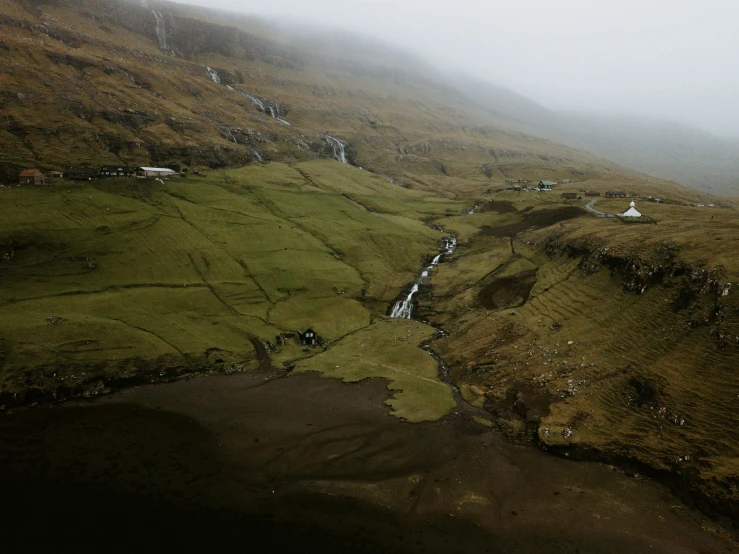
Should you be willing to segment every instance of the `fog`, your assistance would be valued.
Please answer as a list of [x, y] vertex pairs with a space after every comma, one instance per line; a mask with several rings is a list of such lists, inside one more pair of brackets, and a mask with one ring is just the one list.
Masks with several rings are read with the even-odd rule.
[[706, 129], [718, 135], [739, 137], [739, 33], [735, 32], [739, 14], [739, 3], [732, 0], [607, 0], [603, 1], [583, 0], [457, 0], [453, 2], [438, 0], [270, 0], [266, 2], [246, 2], [242, 0], [189, 0], [185, 3], [260, 15], [267, 18], [296, 20], [360, 32], [417, 53], [444, 69], [461, 70], [517, 91], [548, 108], [606, 113], [624, 113], [669, 119]]

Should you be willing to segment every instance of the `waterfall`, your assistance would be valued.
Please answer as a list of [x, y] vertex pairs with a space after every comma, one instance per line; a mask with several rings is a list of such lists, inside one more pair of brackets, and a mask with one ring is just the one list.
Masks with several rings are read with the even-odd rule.
[[210, 66], [205, 66], [206, 69], [209, 75], [213, 82], [214, 82], [220, 85], [221, 81], [216, 71], [209, 67]]
[[266, 111], [263, 103], [261, 100], [246, 93], [242, 92], [239, 91], [241, 95], [245, 97], [262, 111]]
[[238, 144], [238, 142], [234, 136], [230, 128], [226, 127], [223, 128], [224, 133], [228, 139], [232, 140], [233, 142]]
[[323, 136], [332, 148], [334, 156], [336, 159], [342, 163], [348, 163], [345, 155], [345, 147], [343, 143], [338, 139], [327, 134]]
[[259, 162], [263, 162], [263, 158], [262, 157], [256, 149], [253, 149], [253, 152], [255, 156]]
[[398, 318], [411, 319], [412, 309], [413, 309], [412, 300], [413, 295], [419, 290], [418, 284], [414, 284], [408, 296], [403, 300], [396, 302], [391, 314], [390, 318]]
[[430, 277], [430, 271], [440, 263], [444, 255], [450, 255], [454, 253], [457, 245], [457, 240], [455, 236], [451, 235], [443, 239], [443, 251], [435, 256], [430, 265], [423, 269], [418, 277], [414, 282], [407, 296], [402, 300], [397, 301], [394, 305], [390, 315], [391, 318], [397, 318], [412, 319], [413, 304], [412, 301], [413, 297], [419, 290], [419, 285]]
[[152, 12], [156, 19], [156, 33], [159, 43], [159, 48], [162, 50], [167, 50], [167, 44], [165, 23], [164, 18], [161, 12], [152, 10]]
[[[230, 90], [236, 92], [247, 99], [262, 112], [269, 115], [276, 120], [287, 126], [292, 126], [289, 122], [280, 117], [285, 111], [283, 107], [275, 103], [267, 104], [258, 98], [244, 92], [240, 91], [229, 85], [225, 86]], [[214, 72], [206, 66], [211, 77], [215, 82], [220, 83], [220, 79], [216, 80], [218, 75], [213, 76]]]

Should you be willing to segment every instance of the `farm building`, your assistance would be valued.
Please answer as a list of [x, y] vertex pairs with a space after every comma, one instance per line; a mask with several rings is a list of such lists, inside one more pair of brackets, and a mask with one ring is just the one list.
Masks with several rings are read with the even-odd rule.
[[45, 184], [46, 178], [44, 174], [40, 170], [36, 169], [22, 170], [19, 176], [19, 185], [41, 185]]
[[585, 191], [584, 195], [587, 197], [600, 197], [601, 195], [601, 193], [596, 191]]
[[90, 180], [97, 175], [93, 170], [84, 168], [72, 168], [74, 169], [69, 169], [64, 172], [63, 176], [65, 179], [78, 180]]
[[63, 176], [63, 172], [59, 171], [49, 171], [51, 172], [47, 172], [46, 177], [47, 175], [47, 179], [61, 179]]
[[168, 168], [146, 167], [139, 167], [136, 172], [138, 178], [147, 178], [166, 177], [174, 175], [176, 172], [173, 170]]
[[298, 336], [300, 344], [306, 346], [314, 346], [318, 344], [318, 336], [312, 328], [309, 328], [302, 333], [298, 331]]
[[106, 165], [101, 168], [100, 173], [101, 177], [124, 177], [128, 178], [133, 176], [135, 172], [131, 167], [125, 166]]
[[577, 193], [573, 192], [564, 192], [560, 195], [565, 199], [577, 199], [578, 196]]
[[626, 192], [622, 191], [610, 191], [606, 192], [606, 197], [609, 198], [625, 198], [628, 196]]
[[540, 181], [538, 185], [538, 190], [543, 191], [551, 191], [553, 186], [557, 183], [550, 181]]

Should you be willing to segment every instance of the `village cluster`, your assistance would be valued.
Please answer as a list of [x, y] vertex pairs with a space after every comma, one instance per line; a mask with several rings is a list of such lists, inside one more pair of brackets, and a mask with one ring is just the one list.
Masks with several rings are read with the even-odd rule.
[[[619, 217], [626, 221], [651, 222], [651, 218], [643, 216], [643, 214], [637, 210], [633, 199], [639, 198], [639, 195], [634, 194], [630, 194], [624, 191], [611, 190], [604, 193], [597, 191], [585, 190], [583, 196], [594, 199], [585, 208], [595, 215], [601, 217]], [[609, 199], [632, 198], [629, 209], [623, 213], [614, 215], [601, 212], [592, 207], [596, 200], [602, 196]], [[561, 183], [545, 180], [539, 181], [537, 185], [533, 187], [528, 187], [528, 181], [521, 179], [516, 180], [512, 179], [506, 179], [506, 183], [513, 185], [512, 189], [517, 191], [542, 192], [551, 192], [555, 186]], [[561, 197], [566, 200], [583, 199], [579, 192], [561, 192]], [[648, 200], [659, 203], [662, 202], [662, 199], [649, 196]], [[567, 179], [560, 182], [563, 184], [571, 184], [571, 180]]]
[[154, 179], [178, 175], [183, 175], [187, 172], [187, 168], [183, 169], [178, 165], [168, 165], [164, 167], [135, 167], [111, 165], [105, 165], [99, 171], [85, 168], [75, 168], [64, 171], [49, 171], [45, 173], [38, 169], [27, 169], [20, 172], [18, 181], [18, 185], [43, 185], [52, 183], [58, 179], [65, 179], [83, 181], [87, 181], [97, 178], [117, 177], [122, 178]]
[[[525, 180], [521, 179], [516, 180], [512, 179], [506, 179], [506, 184], [513, 184], [513, 190], [519, 191], [540, 192], [549, 192], [553, 191], [553, 187], [560, 184], [571, 184], [571, 180], [567, 179], [559, 182], [544, 180], [539, 181], [536, 186], [528, 187], [529, 182]], [[637, 198], [640, 196], [630, 194], [624, 191], [608, 191], [603, 194], [597, 191], [584, 191], [584, 197], [599, 197], [604, 196], [607, 198]], [[561, 197], [567, 199], [577, 199], [580, 195], [576, 192], [562, 192]], [[649, 197], [649, 199], [657, 202], [661, 202], [661, 198], [655, 198]]]

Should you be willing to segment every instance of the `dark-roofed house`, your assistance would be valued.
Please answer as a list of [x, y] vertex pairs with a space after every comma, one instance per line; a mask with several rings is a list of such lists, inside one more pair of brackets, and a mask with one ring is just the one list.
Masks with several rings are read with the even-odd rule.
[[21, 171], [19, 178], [19, 185], [41, 185], [45, 184], [46, 179], [44, 174], [40, 170], [36, 169], [29, 169]]
[[624, 191], [609, 191], [604, 195], [608, 198], [625, 198], [629, 195]]
[[69, 169], [64, 172], [64, 178], [74, 180], [92, 180], [92, 178], [96, 176], [96, 172], [90, 169], [82, 168], [72, 168], [74, 169]]
[[312, 328], [309, 328], [303, 332], [298, 331], [298, 336], [300, 344], [304, 346], [314, 346], [318, 344], [318, 336]]
[[540, 181], [538, 185], [538, 190], [541, 191], [551, 191], [553, 186], [557, 183], [550, 181]]
[[124, 177], [128, 178], [132, 176], [135, 172], [131, 167], [125, 166], [106, 165], [101, 168], [100, 173], [101, 177]]

